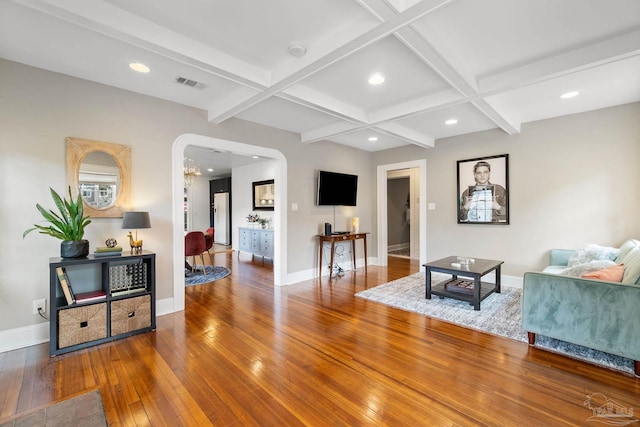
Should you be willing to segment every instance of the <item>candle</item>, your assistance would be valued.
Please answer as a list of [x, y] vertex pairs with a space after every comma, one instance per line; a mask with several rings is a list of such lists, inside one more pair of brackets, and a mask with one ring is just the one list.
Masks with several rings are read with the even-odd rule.
[[359, 231], [359, 229], [360, 221], [358, 217], [353, 217], [352, 220], [352, 232], [354, 233], [358, 233]]

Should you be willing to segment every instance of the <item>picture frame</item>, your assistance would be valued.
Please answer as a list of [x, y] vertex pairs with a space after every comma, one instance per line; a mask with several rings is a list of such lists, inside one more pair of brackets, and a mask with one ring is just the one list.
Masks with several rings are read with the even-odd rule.
[[457, 160], [457, 224], [477, 224], [508, 225], [510, 220], [508, 168], [508, 154], [497, 155], [461, 160]]
[[253, 205], [253, 210], [274, 211], [275, 201], [275, 192], [274, 179], [269, 180], [259, 181], [252, 183]]

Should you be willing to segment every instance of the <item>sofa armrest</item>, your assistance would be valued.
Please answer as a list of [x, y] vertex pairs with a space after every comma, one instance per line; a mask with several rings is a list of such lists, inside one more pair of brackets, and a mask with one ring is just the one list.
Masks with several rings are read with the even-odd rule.
[[521, 303], [523, 328], [524, 330], [636, 360], [640, 360], [640, 317], [637, 313], [640, 306], [640, 286], [540, 273], [526, 272], [523, 279], [523, 290]]
[[551, 249], [550, 254], [549, 265], [558, 266], [568, 266], [568, 262], [571, 257], [576, 253], [576, 250], [570, 249]]

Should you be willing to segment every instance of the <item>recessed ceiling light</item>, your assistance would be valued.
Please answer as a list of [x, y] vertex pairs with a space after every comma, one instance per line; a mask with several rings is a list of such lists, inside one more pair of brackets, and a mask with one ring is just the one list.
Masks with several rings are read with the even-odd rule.
[[130, 63], [129, 66], [132, 70], [142, 73], [148, 73], [150, 72], [150, 68], [147, 66], [141, 63]]
[[450, 119], [449, 119], [445, 121], [445, 124], [448, 125], [453, 125], [458, 123], [458, 120], [454, 118]]
[[579, 95], [579, 91], [570, 91], [572, 92], [567, 92], [562, 94], [560, 97], [563, 99], [573, 98], [574, 97]]
[[378, 85], [384, 82], [386, 78], [379, 73], [374, 73], [376, 74], [371, 75], [369, 79], [368, 78], [368, 83], [372, 85]]
[[378, 139], [377, 137], [373, 136], [374, 137], [370, 137], [369, 136], [368, 141], [373, 142], [377, 141]]
[[252, 158], [255, 159], [259, 159], [260, 157], [256, 155], [253, 155]]
[[208, 172], [212, 172], [215, 170], [212, 168], [208, 168], [207, 170]]

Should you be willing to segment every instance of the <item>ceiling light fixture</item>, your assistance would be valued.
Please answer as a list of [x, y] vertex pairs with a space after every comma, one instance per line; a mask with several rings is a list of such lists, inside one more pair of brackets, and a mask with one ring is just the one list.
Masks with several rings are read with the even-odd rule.
[[564, 93], [559, 98], [566, 99], [572, 98], [578, 96], [580, 92], [578, 91], [572, 91]]
[[207, 171], [210, 172], [214, 172], [214, 169], [212, 168], [208, 168]]
[[373, 142], [377, 141], [378, 139], [377, 137], [373, 136], [374, 137], [370, 137], [369, 136], [368, 141]]
[[253, 155], [252, 158], [255, 159], [259, 159], [260, 157], [256, 155]]
[[194, 160], [189, 158], [184, 158], [184, 167], [183, 171], [185, 184], [189, 187], [194, 183], [197, 177], [201, 175], [200, 169]]
[[445, 121], [445, 124], [448, 125], [453, 125], [458, 123], [458, 120], [454, 118], [450, 119], [449, 119]]
[[371, 75], [369, 79], [368, 78], [368, 83], [372, 85], [377, 85], [381, 84], [385, 81], [385, 77], [381, 74], [379, 73], [374, 73], [376, 74]]
[[137, 72], [141, 73], [145, 73], [145, 74], [150, 72], [150, 68], [147, 66], [141, 63], [130, 63], [129, 66], [131, 69]]
[[292, 56], [297, 58], [301, 57], [305, 55], [307, 50], [303, 43], [297, 42], [292, 42], [287, 48], [287, 52]]

